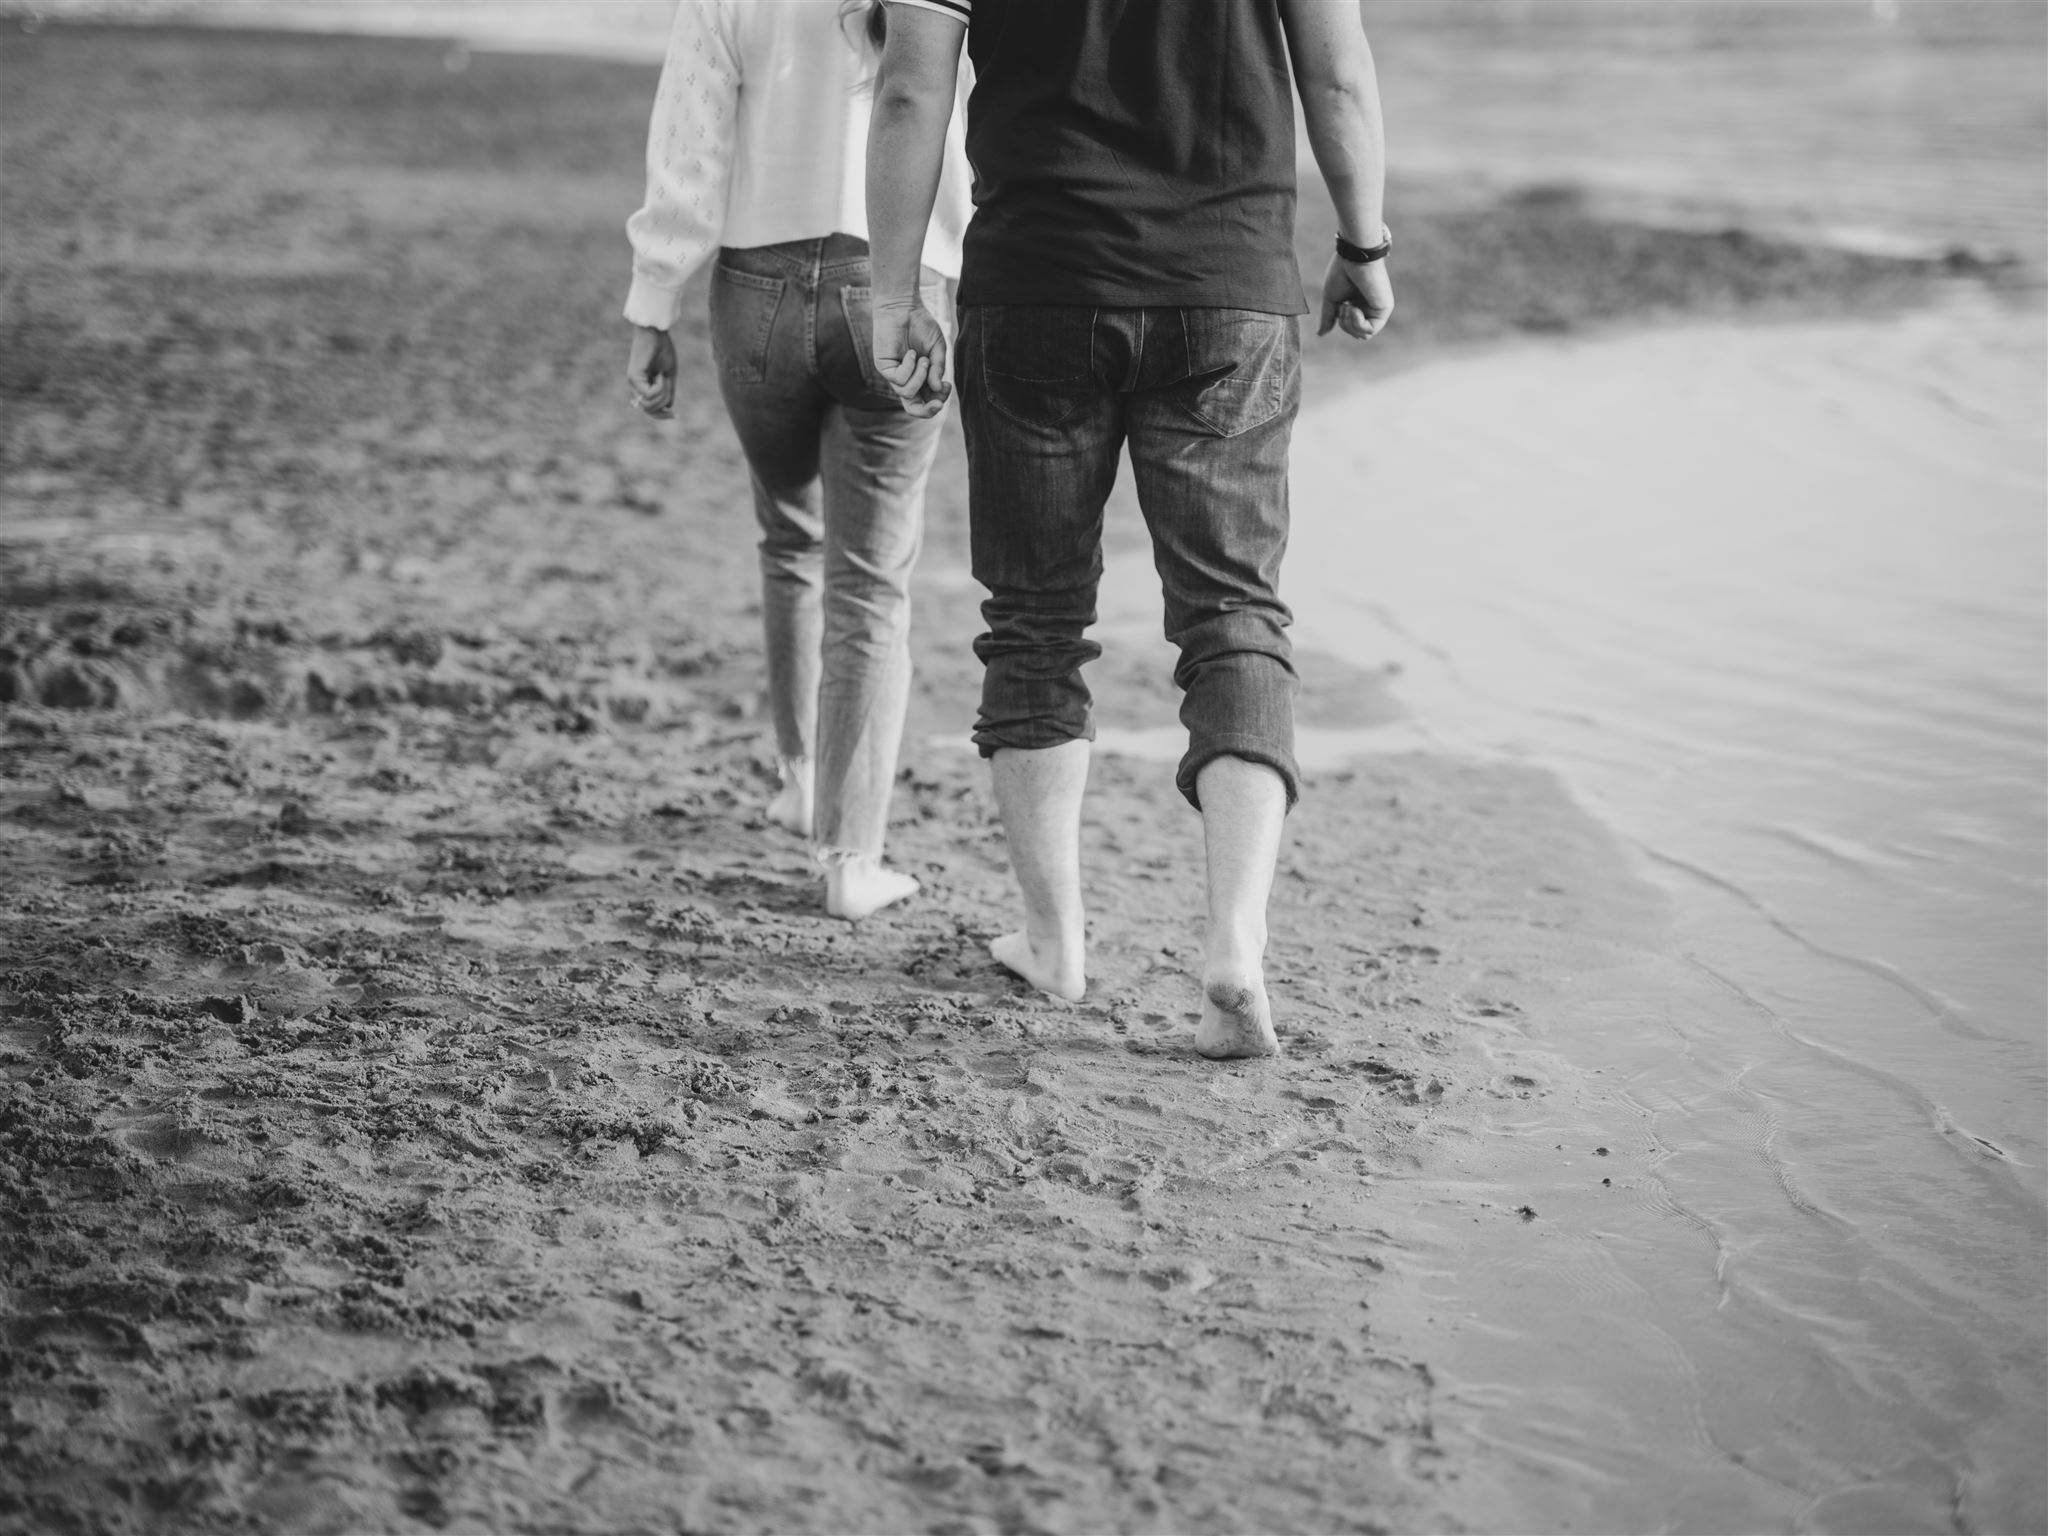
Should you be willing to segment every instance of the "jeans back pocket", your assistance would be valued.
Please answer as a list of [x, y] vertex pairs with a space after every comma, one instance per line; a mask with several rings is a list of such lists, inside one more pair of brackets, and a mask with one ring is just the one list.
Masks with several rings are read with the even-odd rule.
[[1233, 309], [1183, 309], [1181, 313], [1186, 337], [1189, 378], [1175, 393], [1176, 403], [1202, 426], [1219, 437], [1232, 437], [1266, 424], [1299, 399], [1299, 322], [1292, 316]]
[[713, 269], [710, 300], [710, 335], [714, 358], [725, 378], [740, 384], [759, 384], [765, 379], [772, 334], [787, 283], [786, 279], [747, 272], [720, 262]]
[[977, 309], [977, 340], [982, 387], [986, 400], [1005, 415], [1026, 426], [1052, 426], [1069, 417], [1094, 394], [1094, 309], [1086, 307], [1019, 307], [992, 305]]

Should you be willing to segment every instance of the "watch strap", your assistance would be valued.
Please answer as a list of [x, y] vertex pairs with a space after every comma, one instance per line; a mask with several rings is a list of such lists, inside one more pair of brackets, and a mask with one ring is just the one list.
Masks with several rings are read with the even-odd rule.
[[1379, 244], [1369, 247], [1361, 247], [1350, 242], [1340, 233], [1336, 236], [1335, 247], [1338, 254], [1344, 261], [1357, 265], [1367, 264], [1385, 259], [1392, 249], [1391, 231], [1383, 224]]

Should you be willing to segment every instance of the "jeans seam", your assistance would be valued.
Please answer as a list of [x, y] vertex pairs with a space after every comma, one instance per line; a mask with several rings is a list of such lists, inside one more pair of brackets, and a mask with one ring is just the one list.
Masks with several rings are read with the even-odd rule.
[[[721, 247], [715, 259], [732, 270], [771, 280], [787, 280], [801, 276], [804, 269], [802, 259], [791, 252], [788, 244], [749, 247]], [[775, 267], [774, 273], [759, 273], [733, 259], [737, 257], [749, 262], [757, 260]]]
[[1229, 440], [1268, 425], [1286, 410], [1285, 392], [1283, 388], [1280, 400], [1268, 414], [1234, 428], [1226, 428], [1206, 418], [1187, 402], [1175, 399], [1171, 403], [1179, 410], [1207, 432], [1220, 439]]
[[804, 362], [810, 376], [815, 379], [819, 374], [816, 340], [816, 316], [822, 258], [823, 242], [819, 240], [812, 243], [809, 250], [809, 267], [805, 295]]

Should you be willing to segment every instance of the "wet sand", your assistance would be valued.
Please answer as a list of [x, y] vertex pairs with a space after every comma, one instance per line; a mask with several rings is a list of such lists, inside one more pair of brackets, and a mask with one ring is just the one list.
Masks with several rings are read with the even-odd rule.
[[[24, 1529], [1381, 1529], [1455, 1526], [1461, 1452], [1438, 1439], [1427, 1329], [1376, 1322], [1377, 1277], [1399, 1260], [1402, 1180], [1555, 1081], [1517, 1034], [1583, 973], [1660, 950], [1665, 914], [1604, 832], [1536, 770], [1398, 755], [1315, 772], [1281, 865], [1272, 967], [1285, 1059], [1223, 1068], [1192, 1055], [1199, 842], [1165, 763], [1104, 755], [1086, 832], [1095, 981], [1078, 1008], [1030, 997], [985, 957], [1007, 916], [1007, 874], [981, 767], [958, 747], [975, 689], [957, 442], [936, 479], [919, 593], [918, 686], [891, 850], [926, 886], [914, 903], [855, 928], [826, 919], [802, 847], [761, 817], [771, 787], [744, 471], [711, 389], [700, 305], [686, 309], [682, 421], [663, 430], [626, 407], [615, 317], [651, 71], [477, 54], [456, 74], [431, 44], [49, 29], [0, 47], [8, 109], [0, 343], [0, 986], [1, 1520]], [[1386, 367], [1452, 343], [1650, 315], [1901, 304], [1928, 285], [1916, 265], [1601, 221], [1566, 197], [1431, 207], [1417, 188], [1417, 272]], [[1093, 677], [1106, 726], [1139, 733], [1171, 725], [1175, 700], [1148, 644], [1118, 632]], [[1305, 653], [1303, 723], [1332, 733], [1388, 718], [1384, 679]], [[1504, 1235], [1537, 1231], [1525, 1200], [1485, 1198], [1458, 1213]], [[1347, 376], [1319, 356], [1313, 389]]]

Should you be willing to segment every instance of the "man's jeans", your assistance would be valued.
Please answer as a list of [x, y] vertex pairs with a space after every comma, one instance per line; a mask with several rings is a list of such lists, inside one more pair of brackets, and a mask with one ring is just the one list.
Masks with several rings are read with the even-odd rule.
[[1042, 749], [1093, 736], [1090, 694], [1079, 673], [1101, 650], [1084, 636], [1095, 617], [1104, 509], [1126, 443], [1165, 598], [1166, 635], [1181, 651], [1174, 680], [1185, 691], [1180, 715], [1190, 737], [1176, 780], [1192, 804], [1199, 770], [1218, 755], [1237, 756], [1273, 767], [1285, 781], [1290, 806], [1298, 795], [1292, 710], [1297, 684], [1277, 582], [1288, 533], [1287, 458], [1299, 397], [1299, 328], [1295, 317], [1216, 308], [1111, 309], [977, 306], [963, 310], [957, 366], [970, 470], [973, 569], [990, 594], [982, 609], [989, 630], [974, 645], [987, 670], [975, 739], [984, 757], [1001, 748]]
[[[941, 423], [909, 417], [872, 364], [869, 253], [862, 239], [832, 237], [721, 252], [711, 278], [710, 329], [725, 403], [750, 466], [758, 521], [767, 661], [777, 750], [786, 763], [815, 763], [814, 843], [822, 859], [881, 853], [909, 686], [909, 581], [922, 538], [924, 495]], [[927, 272], [926, 305], [940, 309], [936, 276]]]

